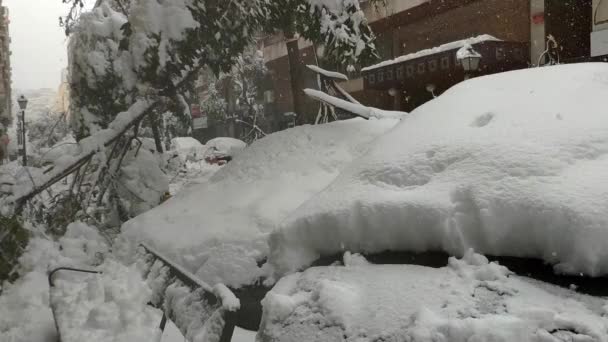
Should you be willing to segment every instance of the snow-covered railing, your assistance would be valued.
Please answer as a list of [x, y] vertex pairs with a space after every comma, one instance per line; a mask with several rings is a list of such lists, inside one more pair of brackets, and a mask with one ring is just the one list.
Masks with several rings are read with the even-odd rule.
[[241, 306], [238, 299], [223, 283], [212, 287], [207, 284], [163, 255], [146, 244], [140, 244], [141, 250], [146, 266], [146, 280], [153, 291], [153, 295], [151, 304], [164, 312], [163, 320], [160, 327], [163, 331], [167, 317], [172, 320], [188, 341], [215, 342], [230, 342], [236, 325], [236, 315]]
[[55, 325], [57, 332], [57, 340], [60, 342], [64, 342], [61, 337], [68, 332], [64, 330], [69, 326], [69, 322], [62, 322], [58, 313], [59, 309], [58, 307], [60, 304], [56, 303], [55, 298], [52, 294], [52, 292], [55, 288], [55, 277], [58, 273], [62, 272], [67, 272], [89, 274], [101, 274], [101, 271], [93, 270], [82, 269], [70, 267], [58, 267], [49, 272], [48, 277], [48, 282], [51, 293], [49, 297], [49, 302]]

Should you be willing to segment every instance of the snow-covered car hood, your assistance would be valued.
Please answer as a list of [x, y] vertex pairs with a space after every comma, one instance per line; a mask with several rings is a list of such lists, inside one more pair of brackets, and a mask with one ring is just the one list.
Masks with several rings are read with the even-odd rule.
[[361, 256], [345, 254], [345, 266], [316, 267], [281, 279], [263, 301], [264, 313], [258, 336], [260, 342], [279, 341], [283, 342], [368, 341], [410, 341], [414, 342], [441, 341], [459, 342], [470, 341], [531, 341], [607, 341], [606, 299], [581, 295], [569, 290], [513, 275], [505, 267], [489, 262], [486, 258], [469, 250], [462, 259], [450, 258], [448, 266], [439, 269], [413, 265], [370, 265]]

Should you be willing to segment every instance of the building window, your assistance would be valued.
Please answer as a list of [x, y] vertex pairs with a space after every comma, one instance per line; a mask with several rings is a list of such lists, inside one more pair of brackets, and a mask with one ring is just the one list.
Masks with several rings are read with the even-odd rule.
[[264, 93], [264, 95], [265, 103], [270, 104], [275, 102], [275, 95], [274, 90], [266, 90]]
[[406, 70], [406, 74], [408, 78], [410, 78], [414, 77], [414, 65], [408, 65]]
[[435, 59], [428, 61], [428, 68], [429, 72], [433, 72], [437, 71], [438, 65], [437, 60]]
[[390, 69], [386, 71], [386, 77], [388, 81], [390, 81], [394, 80], [394, 70], [392, 69]]
[[499, 61], [501, 61], [505, 59], [505, 52], [504, 48], [500, 47], [497, 47], [496, 50], [496, 59]]
[[426, 63], [419, 63], [417, 66], [417, 73], [420, 74], [424, 74], [426, 71]]
[[379, 71], [377, 75], [377, 81], [380, 83], [384, 81], [384, 73], [383, 71]]
[[444, 70], [449, 69], [450, 67], [450, 60], [449, 56], [445, 56], [441, 58], [441, 69]]
[[515, 48], [513, 51], [515, 59], [518, 61], [522, 61], [524, 58], [523, 54], [523, 50], [520, 48]]
[[369, 84], [374, 84], [376, 83], [376, 79], [375, 74], [371, 74], [368, 76], [368, 80]]
[[404, 79], [404, 75], [405, 71], [403, 66], [401, 66], [397, 68], [397, 79], [400, 80]]

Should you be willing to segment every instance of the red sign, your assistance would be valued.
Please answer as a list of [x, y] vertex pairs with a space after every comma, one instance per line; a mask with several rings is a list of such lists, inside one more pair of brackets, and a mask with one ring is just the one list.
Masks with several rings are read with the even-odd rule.
[[201, 110], [200, 105], [196, 104], [192, 104], [191, 107], [191, 117], [194, 118], [199, 118], [203, 116]]
[[533, 15], [532, 16], [532, 20], [533, 24], [543, 24], [545, 20], [544, 19], [544, 12], [540, 12], [542, 13], [537, 13]]

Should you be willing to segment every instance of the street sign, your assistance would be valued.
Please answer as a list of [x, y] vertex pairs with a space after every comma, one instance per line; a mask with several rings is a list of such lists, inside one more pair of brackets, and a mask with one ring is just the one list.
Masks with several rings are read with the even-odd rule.
[[208, 119], [206, 113], [202, 113], [201, 106], [197, 104], [192, 104], [191, 107], [191, 111], [192, 123], [193, 129], [203, 129], [208, 128]]

